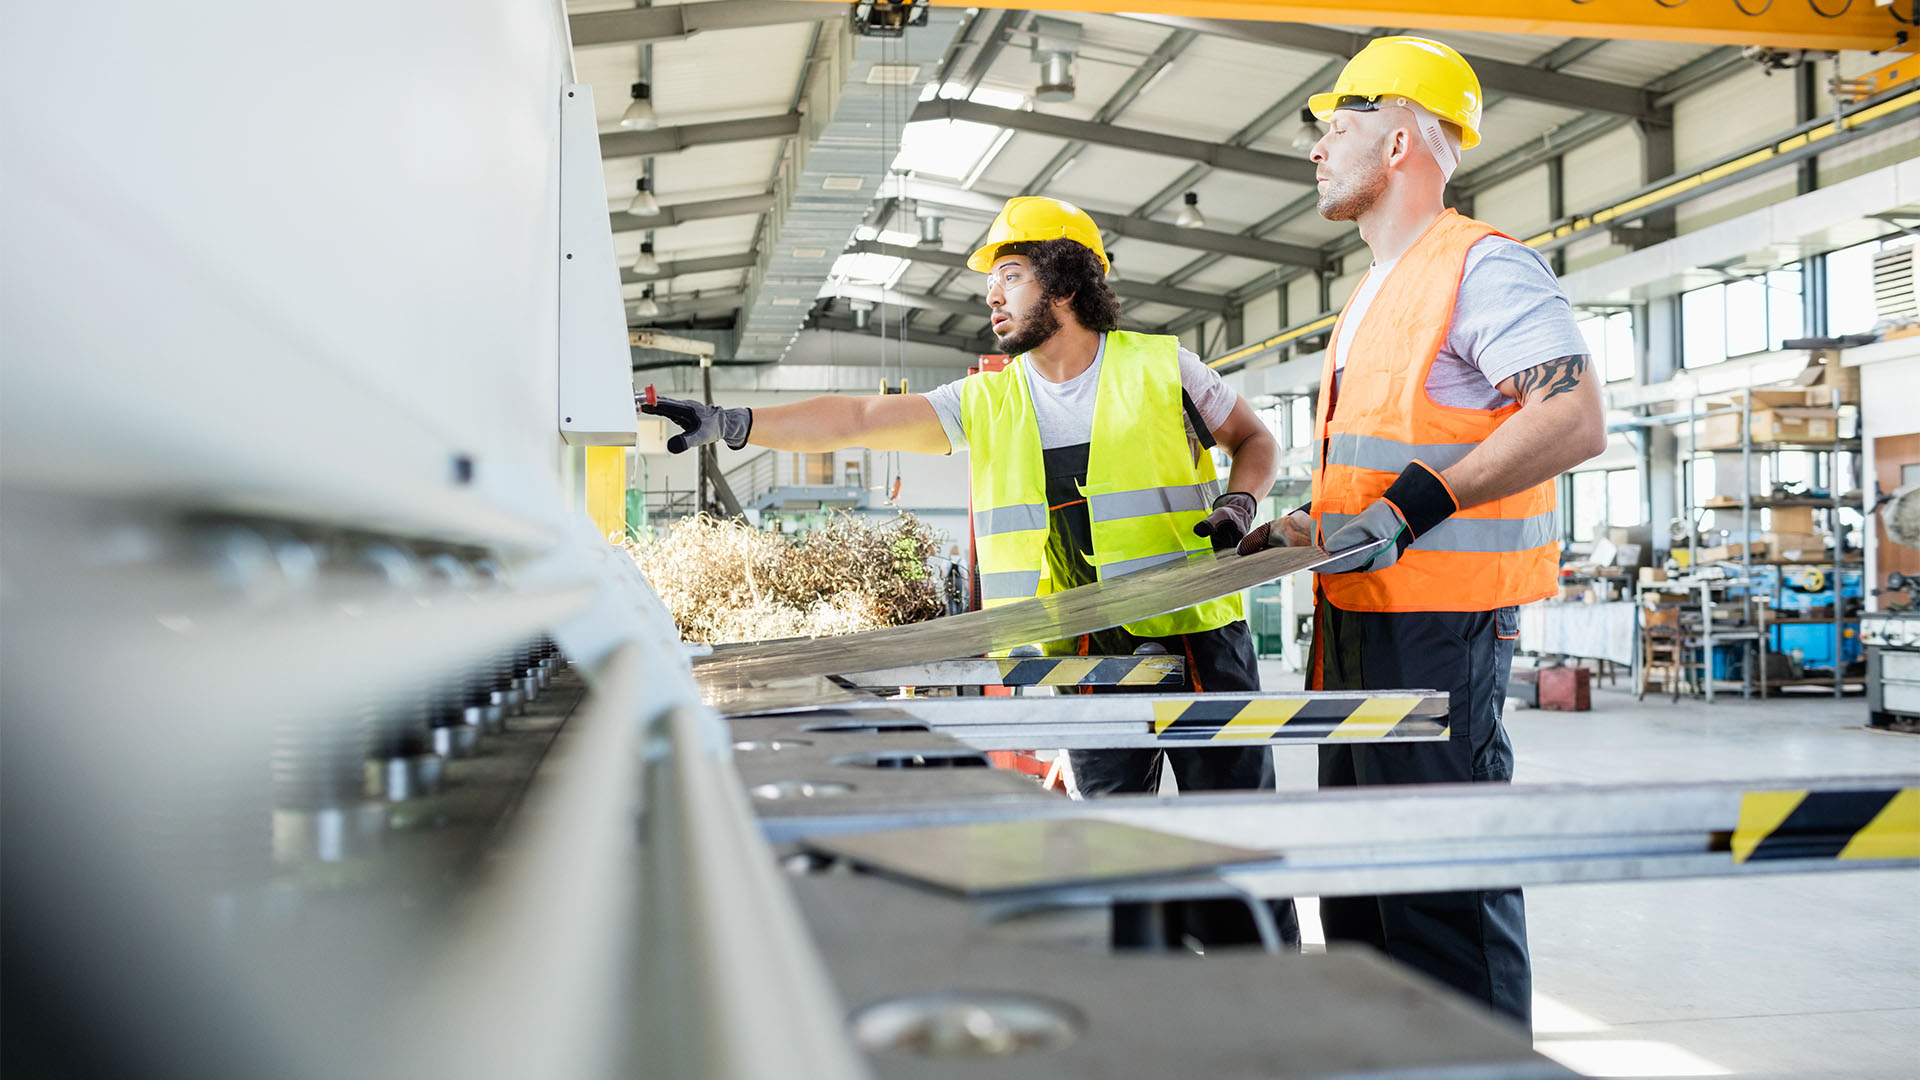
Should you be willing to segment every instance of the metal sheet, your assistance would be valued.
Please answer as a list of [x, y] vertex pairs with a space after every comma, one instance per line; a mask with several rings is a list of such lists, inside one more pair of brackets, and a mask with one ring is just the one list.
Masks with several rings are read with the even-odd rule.
[[1089, 820], [1034, 820], [900, 829], [834, 836], [806, 844], [811, 850], [851, 860], [863, 866], [970, 897], [1213, 871], [1226, 866], [1273, 861], [1270, 853], [1187, 838], [1142, 827]]
[[[1090, 819], [1151, 827], [1210, 842], [1267, 851], [1285, 860], [1175, 887], [1174, 893], [1237, 891], [1273, 896], [1416, 892], [1582, 882], [1777, 873], [1834, 872], [1920, 867], [1920, 834], [1911, 818], [1912, 794], [1894, 802], [1888, 794], [1920, 790], [1920, 776], [1884, 776], [1611, 785], [1536, 785], [1464, 784], [1342, 789], [1307, 793], [1208, 792], [1168, 799], [1143, 795], [1112, 795], [1084, 802], [1030, 798], [997, 802], [935, 797], [899, 803], [877, 798], [839, 807], [761, 807], [763, 825], [772, 841], [822, 843], [837, 833], [1027, 820]], [[1753, 834], [1781, 832], [1783, 839], [1772, 857], [1742, 856], [1742, 828]], [[1761, 814], [1755, 807], [1802, 802], [1827, 806], [1800, 821]], [[1160, 887], [1150, 884], [1102, 890], [1129, 899], [1150, 899]], [[1881, 809], [1852, 822], [1839, 809], [1850, 805]], [[1091, 902], [1092, 897], [1059, 896], [1058, 902]]]
[[753, 715], [762, 719], [791, 718], [797, 727], [831, 724], [842, 730], [867, 730], [909, 722], [958, 738], [978, 750], [1049, 749], [1185, 748], [1200, 745], [1230, 746], [1301, 745], [1353, 741], [1439, 741], [1448, 738], [1448, 696], [1435, 690], [1399, 691], [1285, 691], [1255, 694], [1118, 694], [1007, 698], [963, 697], [877, 699], [829, 706], [759, 710]]
[[841, 707], [871, 703], [880, 700], [867, 692], [846, 686], [819, 675], [751, 683], [729, 680], [709, 680], [701, 678], [695, 673], [705, 703], [725, 716], [773, 712], [812, 707]]
[[849, 673], [845, 679], [861, 687], [934, 686], [1074, 686], [1109, 685], [1178, 687], [1184, 683], [1185, 658], [1166, 655], [1127, 655], [1119, 656], [1030, 657], [951, 660]]
[[703, 685], [717, 689], [773, 679], [825, 675], [974, 656], [1040, 642], [1053, 641], [1152, 618], [1321, 565], [1331, 557], [1320, 548], [1274, 548], [1243, 557], [1229, 553], [1142, 571], [1112, 580], [981, 611], [934, 619], [923, 623], [805, 641], [771, 643], [721, 651], [695, 665]]

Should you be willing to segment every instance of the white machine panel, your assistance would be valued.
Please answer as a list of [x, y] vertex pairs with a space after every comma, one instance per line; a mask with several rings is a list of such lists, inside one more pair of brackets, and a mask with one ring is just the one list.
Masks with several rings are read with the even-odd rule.
[[567, 83], [561, 90], [559, 336], [559, 431], [569, 445], [633, 445], [636, 439], [630, 354], [611, 230], [591, 85]]

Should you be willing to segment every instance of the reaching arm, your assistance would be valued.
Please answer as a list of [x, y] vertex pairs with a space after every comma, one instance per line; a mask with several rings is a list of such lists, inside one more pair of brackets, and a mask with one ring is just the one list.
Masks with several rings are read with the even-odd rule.
[[832, 451], [851, 446], [944, 455], [950, 452], [949, 440], [932, 405], [924, 395], [821, 396], [792, 404], [753, 409], [710, 405], [700, 402], [662, 397], [647, 401], [636, 395], [640, 413], [665, 417], [682, 429], [668, 440], [667, 447], [672, 454], [720, 440], [736, 450], [750, 444], [777, 449], [806, 452]]
[[825, 395], [790, 404], [753, 409], [753, 422], [747, 441], [754, 445], [792, 451], [815, 452], [860, 446], [876, 450], [896, 450], [939, 455], [948, 454], [952, 448], [933, 407], [923, 394], [851, 396]]
[[1461, 510], [1514, 494], [1555, 477], [1604, 451], [1607, 441], [1599, 379], [1586, 355], [1564, 357], [1522, 370], [1500, 384], [1497, 389], [1520, 403], [1520, 411], [1501, 425], [1484, 442], [1441, 474]]

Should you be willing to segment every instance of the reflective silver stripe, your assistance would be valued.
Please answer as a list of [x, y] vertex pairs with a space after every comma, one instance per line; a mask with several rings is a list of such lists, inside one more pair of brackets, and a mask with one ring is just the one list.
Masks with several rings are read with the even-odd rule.
[[1186, 550], [1176, 551], [1130, 559], [1103, 565], [1099, 568], [1100, 578], [1106, 580], [1155, 566], [1187, 559], [1190, 553]]
[[1327, 463], [1395, 473], [1399, 473], [1417, 458], [1437, 472], [1458, 463], [1480, 443], [1411, 444], [1374, 436], [1335, 433], [1328, 437]]
[[1090, 520], [1100, 522], [1136, 518], [1166, 513], [1208, 511], [1211, 501], [1204, 485], [1176, 485], [1172, 486], [1093, 495], [1088, 498]]
[[1043, 504], [1016, 504], [974, 512], [974, 532], [977, 537], [1009, 532], [1040, 530], [1048, 528], [1048, 508]]
[[1020, 599], [1031, 598], [1037, 594], [1040, 575], [1038, 571], [1011, 571], [994, 573], [984, 573], [979, 576], [982, 601], [1006, 599]]
[[[1449, 518], [1410, 545], [1410, 550], [1475, 553], [1504, 553], [1524, 551], [1556, 542], [1559, 535], [1557, 513], [1549, 512], [1524, 519], [1501, 519]], [[1357, 515], [1328, 513], [1322, 517], [1322, 528], [1329, 537]]]

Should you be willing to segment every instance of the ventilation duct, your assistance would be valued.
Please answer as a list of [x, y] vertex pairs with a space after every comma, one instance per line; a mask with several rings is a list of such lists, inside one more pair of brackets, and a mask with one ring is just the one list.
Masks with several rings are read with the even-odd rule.
[[961, 9], [936, 9], [927, 13], [927, 25], [910, 27], [896, 40], [854, 35], [843, 22], [823, 26], [820, 55], [807, 86], [802, 130], [783, 159], [777, 188], [779, 200], [766, 221], [762, 261], [752, 275], [734, 354], [740, 360], [780, 360], [799, 333], [836, 260], [868, 212], [897, 147], [901, 114], [909, 111], [949, 47], [965, 14]]

